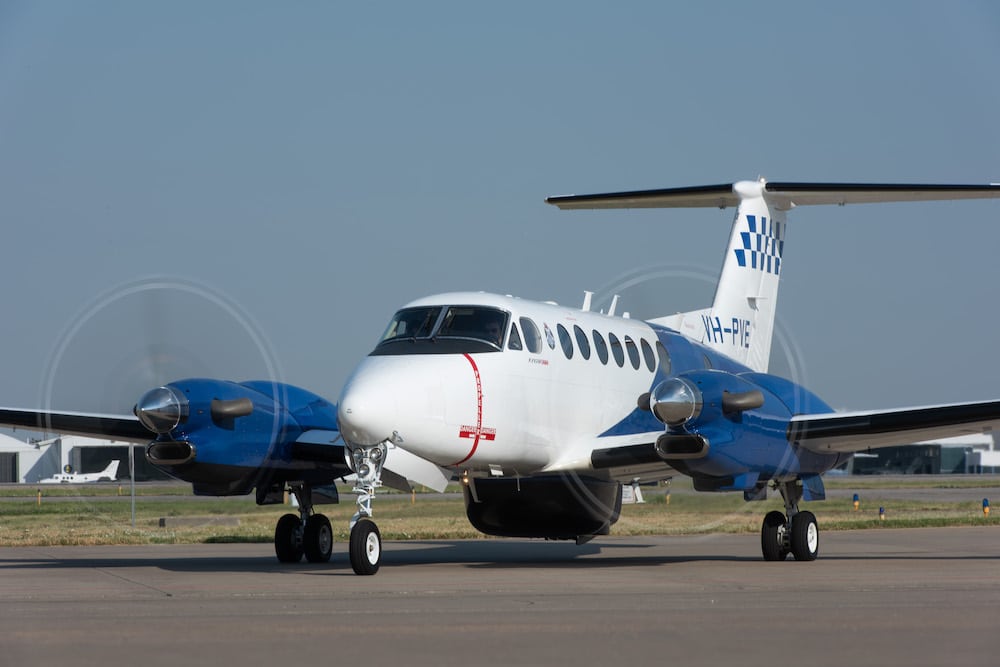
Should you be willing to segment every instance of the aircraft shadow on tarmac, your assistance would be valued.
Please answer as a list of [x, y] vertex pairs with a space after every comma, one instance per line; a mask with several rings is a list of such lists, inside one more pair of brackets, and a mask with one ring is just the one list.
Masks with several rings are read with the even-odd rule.
[[[504, 568], [604, 568], [665, 565], [692, 562], [765, 562], [757, 555], [690, 553], [663, 554], [662, 544], [622, 543], [592, 543], [579, 546], [571, 543], [555, 543], [538, 541], [465, 540], [437, 540], [394, 543], [383, 553], [383, 566], [391, 568], [445, 564], [485, 569]], [[202, 557], [160, 555], [132, 557], [109, 556], [105, 558], [88, 555], [76, 557], [68, 553], [64, 559], [48, 549], [42, 557], [26, 553], [21, 557], [0, 557], [0, 569], [25, 569], [100, 568], [105, 569], [151, 567], [177, 572], [237, 572], [323, 574], [352, 574], [346, 553], [336, 551], [329, 563], [280, 564], [271, 554], [213, 555]], [[892, 553], [821, 554], [821, 561], [949, 560], [998, 560], [1000, 556], [995, 554]], [[635, 551], [657, 548], [659, 553], [642, 555]]]
[[[655, 547], [651, 544], [606, 544], [594, 543], [578, 546], [571, 543], [555, 543], [538, 541], [463, 540], [442, 540], [395, 543], [383, 553], [383, 566], [393, 568], [442, 564], [462, 565], [472, 568], [603, 568], [633, 565], [658, 565], [691, 561], [751, 561], [757, 558], [730, 555], [636, 555], [634, 551]], [[163, 555], [130, 557], [109, 556], [105, 558], [86, 555], [61, 557], [47, 549], [44, 556], [0, 557], [0, 569], [27, 569], [100, 568], [105, 569], [151, 567], [178, 572], [248, 572], [271, 573], [352, 574], [346, 553], [335, 551], [329, 563], [280, 564], [272, 555], [216, 555], [201, 557]], [[629, 555], [614, 555], [627, 550]]]

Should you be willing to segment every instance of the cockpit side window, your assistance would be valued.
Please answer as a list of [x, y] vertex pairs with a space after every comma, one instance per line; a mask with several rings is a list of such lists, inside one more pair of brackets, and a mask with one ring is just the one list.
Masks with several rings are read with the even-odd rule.
[[507, 347], [511, 350], [521, 350], [523, 349], [521, 338], [518, 332], [517, 324], [512, 322]]
[[395, 314], [385, 332], [380, 342], [402, 339], [429, 338], [441, 312], [442, 307], [436, 306], [434, 307], [421, 307], [402, 309]]
[[535, 323], [530, 319], [526, 317], [521, 317], [519, 321], [524, 335], [524, 342], [528, 351], [536, 354], [541, 352], [541, 335]]

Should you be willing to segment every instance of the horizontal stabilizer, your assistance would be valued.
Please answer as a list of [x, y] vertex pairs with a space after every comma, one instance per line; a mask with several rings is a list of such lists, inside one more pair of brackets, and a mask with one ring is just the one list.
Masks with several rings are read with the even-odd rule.
[[1000, 401], [979, 402], [875, 411], [851, 412], [820, 415], [801, 415], [793, 417], [789, 423], [787, 435], [789, 442], [795, 442], [810, 451], [850, 453], [864, 451], [868, 449], [909, 444], [932, 439], [978, 433], [1000, 428]]
[[[780, 208], [785, 209], [808, 205], [836, 205], [887, 202], [904, 202], [988, 198], [1000, 198], [1000, 184], [971, 185], [967, 184], [874, 184], [763, 182], [763, 195]], [[702, 186], [549, 197], [546, 202], [565, 210], [584, 209], [672, 208], [705, 207], [724, 208], [738, 205], [741, 199], [736, 190], [743, 182]]]

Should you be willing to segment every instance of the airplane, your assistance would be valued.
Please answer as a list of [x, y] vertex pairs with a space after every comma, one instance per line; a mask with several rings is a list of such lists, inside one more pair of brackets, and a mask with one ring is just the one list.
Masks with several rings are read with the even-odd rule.
[[72, 468], [67, 465], [64, 473], [56, 473], [53, 477], [37, 480], [41, 484], [49, 484], [84, 483], [104, 481], [115, 481], [117, 478], [117, 473], [120, 462], [119, 460], [112, 460], [104, 470], [94, 473], [78, 473], [72, 472]]
[[616, 300], [606, 313], [593, 311], [589, 294], [581, 309], [479, 292], [455, 292], [419, 299], [399, 308], [376, 346], [348, 378], [336, 405], [302, 388], [270, 381], [236, 383], [210, 379], [186, 379], [149, 390], [136, 403], [132, 417], [0, 408], [0, 424], [145, 442], [147, 460], [207, 496], [255, 493], [258, 504], [278, 503], [288, 488], [299, 503], [299, 515], [285, 514], [275, 527], [275, 553], [281, 562], [330, 560], [332, 537], [329, 521], [312, 506], [338, 500], [333, 482], [353, 472], [358, 509], [351, 521], [349, 556], [354, 573], [371, 576], [380, 569], [383, 543], [371, 510], [376, 492], [383, 485], [406, 488], [411, 480], [440, 491], [454, 475], [461, 481], [467, 516], [474, 527], [489, 535], [586, 541], [609, 533], [621, 510], [621, 483], [647, 483], [687, 474], [698, 491], [743, 492], [745, 500], [764, 500], [770, 487], [782, 496], [785, 510], [766, 513], [760, 532], [764, 560], [814, 560], [820, 552], [817, 518], [798, 504], [826, 497], [821, 475], [845, 462], [855, 452], [931, 438], [994, 429], [1000, 422], [1000, 400], [839, 414], [806, 388], [767, 372], [786, 233], [786, 212], [801, 206], [1000, 197], [1000, 185], [950, 185], [783, 183], [760, 180], [717, 185], [553, 197], [545, 201], [562, 209], [737, 207], [716, 293], [710, 308], [643, 321], [616, 315]]

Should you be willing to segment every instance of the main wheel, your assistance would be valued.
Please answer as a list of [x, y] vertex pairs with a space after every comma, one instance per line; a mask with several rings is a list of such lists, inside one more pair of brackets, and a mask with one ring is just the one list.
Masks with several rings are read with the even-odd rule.
[[330, 522], [326, 516], [321, 514], [314, 514], [307, 519], [303, 534], [303, 549], [306, 560], [311, 563], [328, 562], [331, 558], [333, 542], [332, 528]]
[[763, 556], [766, 561], [784, 561], [788, 554], [785, 538], [787, 527], [786, 519], [783, 513], [778, 511], [771, 511], [764, 518], [761, 531], [761, 544]]
[[349, 548], [350, 560], [354, 572], [359, 575], [373, 575], [378, 571], [381, 559], [381, 538], [377, 526], [371, 519], [363, 518], [358, 520], [351, 531]]
[[793, 516], [791, 531], [791, 548], [794, 558], [799, 561], [812, 561], [817, 558], [819, 545], [818, 528], [815, 516], [811, 512], [803, 511]]
[[293, 514], [285, 514], [277, 522], [274, 539], [275, 553], [280, 563], [296, 563], [301, 560], [303, 552], [301, 533], [301, 522], [299, 517]]

